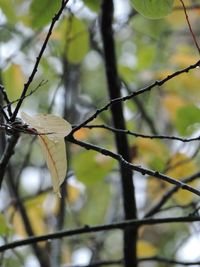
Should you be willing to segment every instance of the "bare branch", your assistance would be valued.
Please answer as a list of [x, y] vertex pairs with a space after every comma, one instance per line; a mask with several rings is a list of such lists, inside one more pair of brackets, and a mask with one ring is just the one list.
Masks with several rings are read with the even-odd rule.
[[126, 96], [113, 99], [104, 106], [96, 110], [96, 112], [91, 116], [87, 119], [72, 130], [72, 134], [80, 129], [88, 123], [92, 121], [100, 114], [111, 106], [116, 104], [120, 102], [126, 101], [134, 97], [144, 93], [147, 92], [151, 91], [151, 89], [157, 86], [161, 86], [172, 79], [184, 73], [188, 73], [191, 70], [198, 68], [200, 65], [200, 60], [197, 61], [197, 62], [187, 67], [177, 71], [169, 75], [163, 79], [161, 80], [157, 80], [151, 84], [130, 94]]
[[[165, 192], [160, 200], [146, 213], [145, 217], [149, 217], [154, 215], [155, 213], [159, 212], [160, 208], [170, 199], [173, 194], [177, 192], [180, 188], [179, 186], [174, 186], [174, 187], [170, 189], [166, 192]], [[200, 177], [200, 172], [197, 172], [197, 173], [191, 176], [181, 179], [181, 182], [186, 183], [187, 183], [191, 182]]]
[[[5, 90], [4, 86], [0, 85], [0, 89], [2, 93], [3, 97], [4, 100], [7, 105], [7, 108], [9, 116], [10, 118], [12, 115], [11, 106], [10, 105], [10, 101], [8, 97], [7, 92]], [[4, 114], [3, 114], [4, 116], [6, 115]], [[3, 108], [4, 110], [4, 107]], [[8, 122], [8, 119], [7, 120]]]
[[196, 37], [194, 33], [190, 22], [189, 19], [187, 12], [186, 7], [183, 1], [184, 0], [180, 0], [181, 4], [182, 4], [186, 19], [191, 35], [195, 45], [200, 55], [200, 48], [197, 41]]
[[[4, 109], [6, 108], [11, 109], [11, 105], [12, 105], [20, 101], [20, 100], [24, 100], [26, 98], [30, 96], [38, 90], [41, 86], [45, 85], [48, 81], [46, 80], [42, 80], [37, 86], [37, 87], [32, 90], [22, 98], [19, 98], [13, 101], [6, 102], [7, 104], [3, 106], [3, 110]], [[12, 115], [11, 116], [9, 112], [10, 118]]]
[[194, 216], [182, 216], [184, 217], [180, 217], [158, 218], [150, 218], [142, 219], [128, 220], [116, 223], [108, 224], [105, 225], [91, 226], [86, 225], [83, 227], [70, 230], [59, 231], [57, 232], [45, 235], [35, 236], [20, 240], [11, 242], [4, 245], [0, 246], [0, 252], [1, 252], [18, 247], [28, 245], [39, 242], [56, 239], [72, 236], [84, 234], [89, 233], [94, 233], [102, 231], [110, 231], [116, 229], [120, 229], [120, 230], [131, 227], [139, 227], [144, 225], [148, 225], [176, 223], [182, 223], [186, 222], [189, 223], [194, 222], [198, 222], [200, 221], [200, 217]]
[[149, 262], [153, 261], [163, 263], [169, 264], [167, 265], [176, 264], [186, 266], [191, 266], [195, 265], [195, 266], [200, 264], [200, 261], [182, 261], [170, 259], [164, 257], [158, 256], [154, 256], [156, 257], [151, 257], [141, 258], [140, 257], [139, 262]]
[[3, 179], [6, 169], [6, 168], [11, 157], [14, 153], [14, 149], [17, 142], [19, 138], [19, 134], [18, 134], [11, 136], [7, 141], [7, 143], [3, 154], [0, 162], [0, 187], [1, 189]]
[[84, 148], [88, 150], [90, 150], [90, 149], [98, 152], [106, 156], [108, 156], [115, 159], [125, 165], [126, 167], [131, 169], [143, 175], [147, 175], [155, 177], [160, 179], [168, 183], [176, 185], [177, 187], [183, 189], [181, 190], [186, 190], [191, 192], [195, 194], [196, 195], [200, 196], [200, 192], [199, 190], [180, 181], [163, 174], [157, 171], [155, 171], [142, 167], [138, 165], [135, 165], [125, 160], [122, 156], [111, 151], [97, 146], [89, 143], [83, 142], [79, 140], [75, 139], [70, 135], [71, 136], [68, 136], [67, 140]]
[[113, 127], [106, 125], [103, 124], [99, 125], [92, 124], [90, 125], [86, 125], [82, 127], [90, 129], [97, 128], [101, 128], [106, 129], [113, 132], [117, 132], [123, 134], [133, 135], [133, 136], [141, 138], [156, 139], [166, 139], [179, 141], [187, 143], [187, 142], [198, 141], [200, 140], [200, 136], [199, 136], [192, 138], [182, 138], [177, 136], [161, 135], [149, 135], [137, 133], [129, 130], [117, 129]]
[[37, 57], [36, 56], [36, 61], [33, 69], [31, 74], [28, 79], [28, 80], [24, 85], [24, 86], [19, 102], [18, 102], [16, 107], [11, 118], [11, 121], [14, 121], [23, 102], [24, 98], [26, 95], [28, 89], [34, 78], [37, 71], [38, 66], [45, 50], [50, 37], [52, 33], [53, 27], [54, 29], [55, 24], [59, 19], [65, 7], [69, 0], [63, 0], [62, 3], [62, 4], [59, 10], [55, 15], [53, 18], [50, 26], [46, 37], [39, 53]]

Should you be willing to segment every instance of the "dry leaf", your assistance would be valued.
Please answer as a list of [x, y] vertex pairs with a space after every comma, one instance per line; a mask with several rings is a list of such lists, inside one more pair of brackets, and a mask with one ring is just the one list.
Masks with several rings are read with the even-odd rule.
[[39, 135], [38, 136], [43, 153], [46, 160], [47, 165], [50, 171], [54, 190], [55, 194], [56, 193], [60, 196], [59, 188], [65, 178], [67, 170], [67, 166], [66, 151], [65, 146], [64, 137], [68, 135], [72, 129], [70, 124], [66, 121], [60, 117], [50, 114], [44, 115], [42, 114], [32, 117], [27, 114], [23, 112], [21, 115], [22, 119], [32, 127], [36, 129]]

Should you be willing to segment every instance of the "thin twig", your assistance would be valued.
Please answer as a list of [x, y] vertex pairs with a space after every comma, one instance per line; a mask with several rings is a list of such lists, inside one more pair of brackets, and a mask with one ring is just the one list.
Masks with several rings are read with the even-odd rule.
[[[164, 263], [170, 265], [174, 264], [186, 266], [200, 265], [200, 261], [182, 261], [173, 259], [169, 259], [161, 256], [156, 256], [152, 257], [148, 257], [138, 258], [138, 263], [147, 262], [155, 262]], [[66, 265], [66, 267], [92, 267], [109, 266], [123, 264], [123, 259], [118, 259], [120, 260], [110, 260], [100, 261], [98, 262], [85, 265]], [[64, 265], [63, 267], [65, 267]]]
[[109, 266], [123, 264], [123, 259], [119, 260], [108, 260], [100, 261], [92, 263], [85, 265], [66, 265], [66, 266], [64, 265], [63, 267], [94, 267]]
[[111, 151], [97, 146], [89, 143], [83, 142], [74, 138], [70, 135], [69, 135], [67, 139], [67, 140], [84, 148], [88, 150], [93, 150], [98, 152], [102, 154], [103, 155], [108, 156], [120, 162], [126, 166], [126, 167], [131, 169], [143, 175], [146, 175], [155, 177], [166, 182], [177, 186], [183, 190], [186, 190], [191, 192], [195, 194], [196, 195], [200, 196], [200, 192], [199, 190], [180, 181], [161, 173], [157, 171], [155, 171], [142, 167], [138, 165], [135, 165], [131, 163], [126, 161], [122, 156]]
[[[0, 89], [2, 93], [3, 97], [4, 100], [7, 106], [7, 108], [9, 116], [10, 118], [12, 116], [11, 103], [9, 99], [6, 91], [5, 90], [4, 86], [0, 85]], [[4, 107], [3, 108], [4, 110]]]
[[145, 225], [150, 225], [176, 223], [182, 223], [186, 222], [189, 223], [194, 222], [198, 222], [200, 221], [200, 217], [194, 216], [184, 216], [182, 217], [178, 217], [158, 218], [154, 218], [138, 219], [122, 221], [121, 222], [103, 225], [94, 226], [90, 226], [86, 225], [83, 227], [70, 230], [66, 230], [60, 231], [53, 233], [44, 235], [29, 237], [29, 238], [11, 242], [4, 245], [0, 246], [0, 252], [1, 252], [18, 247], [28, 245], [39, 242], [56, 239], [83, 234], [90, 233], [94, 233], [102, 231], [110, 231], [116, 229], [122, 230], [126, 228], [135, 227], [139, 227]]
[[197, 41], [196, 37], [192, 29], [191, 23], [190, 23], [186, 8], [185, 4], [184, 4], [183, 0], [180, 0], [181, 4], [182, 4], [185, 15], [189, 29], [195, 45], [200, 55], [200, 48]]
[[108, 130], [114, 132], [119, 132], [117, 133], [132, 135], [139, 138], [157, 139], [166, 139], [179, 141], [184, 142], [200, 141], [200, 136], [199, 136], [192, 138], [183, 138], [175, 136], [163, 135], [152, 135], [142, 134], [128, 130], [117, 129], [113, 127], [107, 125], [101, 124], [99, 125], [93, 124], [89, 125], [86, 125], [82, 127], [90, 129], [96, 128], [100, 128]]
[[1, 189], [3, 179], [6, 169], [6, 168], [11, 157], [14, 153], [14, 149], [17, 142], [19, 138], [19, 134], [18, 134], [11, 136], [7, 141], [7, 143], [4, 152], [0, 161], [0, 187]]
[[[200, 9], [200, 4], [192, 4], [194, 5], [185, 6], [186, 9], [189, 10], [193, 10]], [[177, 6], [173, 8], [175, 9], [173, 10], [178, 11], [182, 11], [182, 7], [181, 6]]]
[[166, 83], [168, 81], [180, 75], [180, 74], [187, 73], [191, 70], [196, 68], [200, 66], [200, 60], [197, 61], [197, 62], [187, 67], [177, 71], [169, 75], [163, 79], [161, 80], [157, 80], [151, 84], [130, 94], [126, 96], [113, 99], [105, 105], [102, 107], [96, 110], [96, 112], [87, 119], [73, 129], [71, 133], [73, 134], [74, 133], [79, 130], [84, 126], [95, 119], [96, 117], [111, 106], [116, 104], [120, 102], [126, 101], [134, 97], [144, 93], [146, 92], [150, 92], [153, 87], [159, 86], [159, 87]]
[[[168, 190], [168, 191], [164, 193], [159, 201], [146, 213], [144, 217], [148, 217], [152, 216], [158, 212], [159, 212], [160, 208], [170, 199], [172, 195], [178, 191], [180, 187], [176, 185]], [[187, 177], [184, 178], [180, 180], [180, 181], [184, 183], [188, 183], [191, 182], [200, 177], [200, 172], [197, 172], [197, 173], [191, 176]]]
[[23, 102], [23, 101], [28, 89], [34, 78], [38, 68], [38, 66], [45, 50], [55, 24], [59, 19], [65, 7], [69, 0], [63, 0], [62, 3], [62, 4], [59, 10], [55, 15], [53, 18], [50, 26], [46, 37], [39, 53], [37, 57], [36, 56], [36, 61], [31, 74], [28, 79], [28, 80], [24, 85], [24, 87], [22, 93], [15, 109], [11, 118], [11, 121], [14, 121]]
[[[32, 226], [32, 222], [29, 217], [27, 211], [27, 210], [24, 204], [21, 200], [18, 189], [16, 188], [16, 184], [13, 178], [14, 178], [14, 173], [13, 171], [14, 169], [10, 164], [8, 170], [8, 175], [7, 184], [10, 190], [10, 191], [16, 202], [16, 206], [21, 216], [22, 221], [24, 226], [24, 228], [28, 236], [34, 236], [35, 234]], [[48, 258], [46, 253], [43, 252], [45, 252], [44, 248], [40, 248], [37, 243], [33, 243], [32, 246], [32, 248], [39, 262], [42, 267], [47, 267], [49, 266], [48, 262]]]
[[[133, 98], [133, 100], [138, 109], [142, 116], [142, 117], [146, 123], [149, 127], [152, 133], [152, 134], [157, 135], [158, 133], [158, 131], [157, 130], [154, 122], [150, 115], [148, 114], [144, 105], [141, 100], [137, 97]], [[121, 80], [121, 81], [126, 90], [129, 94], [133, 92], [132, 91], [128, 84], [127, 83], [122, 77]]]
[[[22, 98], [19, 98], [15, 100], [10, 102], [3, 106], [3, 109], [8, 108], [8, 109], [11, 108], [12, 105], [18, 102], [22, 99], [23, 100], [28, 97], [30, 96], [37, 91], [40, 87], [45, 85], [48, 81], [46, 80], [42, 80], [37, 86], [37, 87], [32, 90]], [[12, 116], [13, 115], [9, 116], [12, 117]]]

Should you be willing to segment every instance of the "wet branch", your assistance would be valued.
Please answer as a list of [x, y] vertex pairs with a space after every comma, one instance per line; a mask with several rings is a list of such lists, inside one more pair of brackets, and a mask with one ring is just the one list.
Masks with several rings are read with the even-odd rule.
[[22, 93], [18, 102], [11, 118], [11, 121], [15, 121], [15, 119], [22, 104], [28, 90], [37, 72], [38, 67], [44, 52], [46, 49], [47, 44], [52, 33], [53, 27], [54, 29], [55, 24], [59, 19], [65, 7], [69, 0], [63, 0], [60, 8], [53, 18], [51, 23], [46, 37], [39, 53], [37, 57], [36, 56], [36, 61], [30, 76], [29, 76], [28, 80], [24, 85], [24, 87]]
[[44, 235], [36, 236], [29, 237], [29, 238], [11, 242], [4, 245], [0, 246], [0, 252], [1, 252], [18, 247], [29, 245], [31, 244], [40, 242], [45, 241], [67, 237], [89, 233], [94, 233], [102, 231], [109, 231], [117, 229], [122, 230], [126, 228], [139, 227], [143, 226], [144, 225], [149, 225], [178, 223], [183, 223], [183, 222], [187, 223], [198, 222], [200, 221], [200, 217], [196, 216], [182, 216], [184, 217], [180, 217], [158, 218], [152, 218], [140, 219], [128, 220], [116, 223], [94, 226], [90, 226], [86, 225], [80, 228], [79, 228], [68, 230], [59, 231], [54, 233]]
[[122, 155], [115, 153], [111, 151], [92, 144], [88, 143], [75, 139], [71, 136], [68, 136], [67, 140], [84, 148], [88, 150], [93, 150], [98, 152], [102, 154], [103, 155], [108, 156], [122, 163], [125, 167], [133, 170], [143, 175], [153, 176], [170, 184], [176, 185], [179, 189], [185, 190], [189, 191], [194, 194], [200, 196], [200, 190], [196, 189], [193, 187], [183, 182], [161, 173], [160, 172], [145, 168], [139, 165], [135, 165], [129, 162], [122, 157]]
[[197, 62], [185, 68], [179, 70], [165, 77], [164, 79], [155, 81], [151, 84], [136, 91], [126, 96], [122, 97], [116, 97], [116, 98], [111, 100], [106, 104], [102, 107], [96, 110], [96, 112], [87, 119], [80, 124], [72, 130], [72, 134], [80, 129], [87, 124], [92, 121], [99, 116], [102, 112], [107, 110], [112, 106], [121, 102], [123, 102], [142, 94], [146, 92], [150, 92], [153, 88], [157, 86], [159, 87], [176, 77], [184, 73], [188, 73], [190, 71], [199, 67], [200, 65], [200, 60], [197, 61]]
[[[113, 19], [114, 7], [113, 0], [102, 0], [101, 17], [101, 30], [103, 45], [103, 49], [107, 82], [109, 97], [111, 100], [121, 97], [121, 87], [120, 80], [118, 75], [116, 58], [115, 51], [115, 44], [113, 34], [112, 23]], [[123, 200], [125, 219], [137, 219], [137, 212], [135, 196], [135, 190], [133, 180], [133, 174], [131, 169], [126, 167], [123, 163], [119, 161]], [[124, 234], [124, 266], [127, 267], [133, 266], [137, 267], [137, 228], [130, 229], [125, 229]], [[111, 111], [114, 127], [118, 129], [126, 129], [122, 103], [121, 101], [116, 104], [111, 106]], [[117, 152], [122, 155], [125, 160], [130, 161], [130, 152], [127, 137], [126, 135], [122, 135], [116, 132], [114, 134]]]

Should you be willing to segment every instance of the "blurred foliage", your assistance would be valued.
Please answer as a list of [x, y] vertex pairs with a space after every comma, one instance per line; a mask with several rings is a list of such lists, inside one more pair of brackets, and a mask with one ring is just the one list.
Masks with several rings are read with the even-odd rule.
[[155, 19], [159, 19], [164, 17], [170, 13], [172, 12], [172, 11], [174, 0], [162, 0], [158, 1], [144, 0], [131, 0], [131, 2], [136, 10], [143, 15], [148, 18]]
[[[21, 202], [24, 206], [35, 234], [43, 234], [63, 229], [75, 228], [80, 226], [110, 223], [123, 219], [123, 203], [119, 170], [118, 166], [114, 160], [93, 151], [89, 151], [77, 146], [67, 144], [69, 169], [66, 181], [62, 188], [63, 198], [57, 200], [50, 187], [50, 179], [38, 146], [34, 141], [30, 145], [31, 137], [27, 136], [22, 138], [17, 146], [17, 153], [13, 156], [10, 166], [13, 170], [13, 179]], [[108, 101], [108, 96], [99, 25], [101, 0], [72, 0], [67, 6], [61, 18], [56, 25], [39, 66], [37, 74], [28, 92], [38, 89], [25, 99], [22, 109], [30, 113], [55, 113], [69, 120], [73, 125], [77, 125]], [[118, 69], [120, 76], [127, 86], [123, 87], [122, 94], [126, 95], [137, 90], [178, 70], [189, 66], [200, 58], [191, 36], [180, 1], [160, 1], [160, 13], [157, 13], [157, 5], [149, 12], [146, 3], [159, 1], [129, 1], [119, 0], [115, 3], [121, 8], [116, 8], [114, 24]], [[0, 0], [0, 63], [0, 78], [11, 101], [18, 99], [35, 63], [36, 58], [45, 39], [49, 25], [60, 5], [60, 1], [40, 0]], [[124, 112], [128, 130], [149, 135], [157, 133], [162, 135], [186, 137], [199, 136], [200, 110], [200, 92], [199, 88], [200, 74], [198, 68], [187, 73], [180, 75], [142, 95], [135, 99], [124, 102]], [[178, 180], [194, 174], [199, 171], [200, 156], [198, 142], [182, 143], [172, 140], [129, 137], [132, 159], [133, 163], [161, 172]], [[169, 258], [177, 255], [192, 234], [191, 227], [185, 224], [144, 226], [139, 230], [138, 255], [144, 257], [159, 255]], [[88, 248], [94, 261], [118, 259], [122, 256], [122, 235], [118, 230], [104, 233], [63, 239], [59, 266], [75, 263], [74, 257], [80, 248]], [[5, 179], [0, 202], [0, 225], [1, 243], [14, 240], [18, 238], [27, 237], [23, 217], [18, 206], [19, 204], [9, 188], [9, 179]], [[139, 216], [141, 217], [155, 205], [172, 186], [153, 177], [144, 177], [135, 172], [136, 194]], [[181, 188], [159, 209], [158, 216], [189, 215], [199, 208], [198, 198]], [[112, 131], [99, 128], [88, 129], [82, 128], [74, 135], [77, 139], [89, 142], [115, 152], [116, 150]], [[34, 266], [27, 262], [32, 257], [37, 260], [30, 248], [24, 248], [10, 251], [1, 257], [0, 266]], [[199, 9], [192, 8], [188, 13], [193, 30], [197, 37], [199, 33]], [[91, 123], [113, 126], [109, 110], [103, 113]], [[52, 256], [57, 245], [53, 241], [40, 244]], [[188, 7], [199, 1], [188, 0], [183, 2]], [[200, 186], [197, 179], [190, 184], [195, 187]], [[158, 267], [167, 266], [156, 262], [152, 265]], [[31, 171], [31, 169], [37, 170], [37, 175]], [[149, 16], [160, 19], [148, 19]], [[150, 266], [142, 263], [139, 266]], [[89, 253], [83, 254], [89, 258]], [[133, 5], [139, 12], [134, 11]]]

